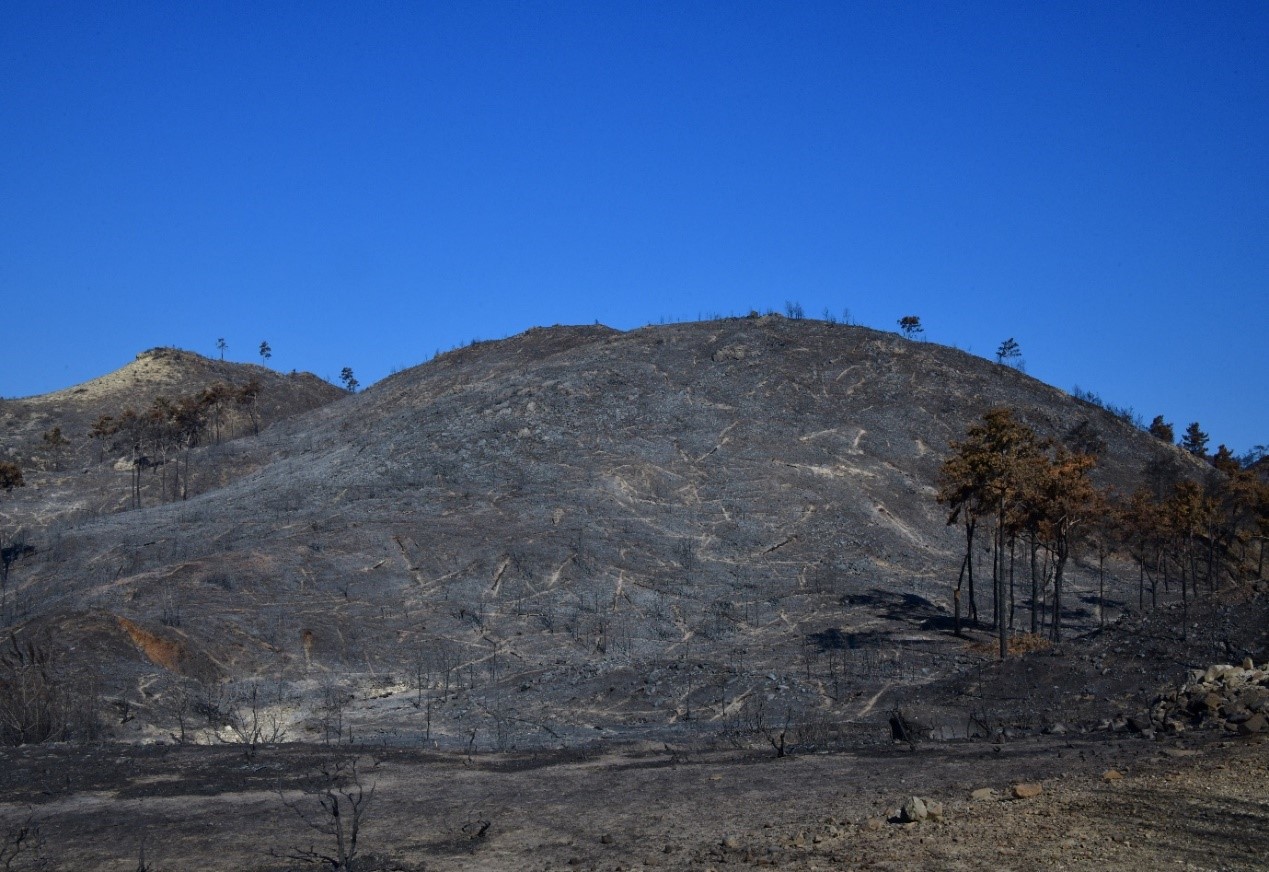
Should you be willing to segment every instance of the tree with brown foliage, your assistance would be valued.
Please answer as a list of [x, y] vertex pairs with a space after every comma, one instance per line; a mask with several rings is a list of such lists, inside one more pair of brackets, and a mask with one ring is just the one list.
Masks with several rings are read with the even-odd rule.
[[1091, 455], [1070, 452], [1059, 445], [1052, 460], [1046, 459], [1034, 467], [1039, 474], [1030, 481], [1031, 489], [1023, 496], [1031, 509], [1030, 517], [1039, 536], [1053, 556], [1053, 606], [1051, 630], [1053, 641], [1061, 641], [1064, 574], [1078, 534], [1100, 508], [1099, 496], [1088, 475], [1096, 463]]
[[61, 470], [61, 460], [66, 448], [71, 442], [62, 433], [60, 426], [56, 426], [42, 435], [42, 441], [52, 460], [53, 470]]
[[[1026, 491], [1033, 467], [1042, 456], [1043, 446], [1031, 429], [1016, 419], [1013, 410], [1002, 407], [989, 410], [980, 423], [970, 427], [965, 440], [951, 443], [952, 452], [940, 473], [939, 501], [951, 507], [948, 523], [953, 524], [963, 516], [967, 530], [967, 548], [961, 571], [970, 573], [971, 613], [976, 617], [972, 588], [973, 536], [978, 518], [993, 519], [993, 611], [1001, 658], [1007, 656], [1008, 628], [1005, 613], [1005, 546], [1018, 510], [1018, 502]], [[959, 602], [960, 580], [954, 593], [956, 621], [959, 632]]]
[[10, 461], [0, 461], [0, 489], [7, 493], [18, 487], [23, 487], [25, 484], [21, 467]]
[[1152, 421], [1148, 428], [1148, 432], [1155, 437], [1170, 444], [1175, 442], [1174, 430], [1172, 424], [1165, 421], [1162, 415], [1157, 415]]
[[235, 396], [235, 403], [246, 412], [251, 423], [254, 436], [259, 434], [259, 413], [258, 402], [262, 387], [258, 379], [253, 378], [239, 388]]
[[89, 438], [98, 444], [99, 452], [98, 463], [103, 462], [107, 440], [117, 432], [117, 425], [112, 415], [102, 415], [94, 423], [89, 433]]
[[234, 392], [229, 385], [218, 382], [205, 389], [201, 396], [201, 401], [210, 413], [215, 443], [220, 445], [222, 434], [222, 415], [224, 407], [234, 398]]

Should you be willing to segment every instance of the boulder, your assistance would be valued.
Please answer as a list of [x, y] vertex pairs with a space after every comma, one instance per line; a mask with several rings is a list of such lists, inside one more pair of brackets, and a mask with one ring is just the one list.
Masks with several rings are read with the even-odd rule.
[[1012, 791], [1012, 796], [1016, 799], [1024, 799], [1033, 798], [1040, 795], [1043, 791], [1042, 785], [1035, 783], [1018, 783], [1013, 786]]
[[928, 811], [926, 803], [921, 797], [913, 796], [904, 802], [900, 810], [900, 818], [901, 822], [920, 822], [926, 820], [928, 816]]
[[1269, 731], [1269, 723], [1264, 714], [1255, 714], [1238, 725], [1238, 734], [1245, 735], [1260, 734]]

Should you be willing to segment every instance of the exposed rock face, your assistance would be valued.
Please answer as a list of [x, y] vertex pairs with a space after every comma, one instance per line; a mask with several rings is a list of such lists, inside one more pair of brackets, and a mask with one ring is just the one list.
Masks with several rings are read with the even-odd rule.
[[[280, 423], [221, 452], [247, 474], [195, 499], [68, 526], [36, 542], [38, 554], [18, 568], [28, 617], [51, 627], [86, 609], [155, 632], [159, 623], [179, 627], [184, 662], [215, 662], [225, 675], [280, 677], [302, 702], [324, 681], [348, 685], [357, 702], [345, 715], [379, 725], [390, 735], [416, 734], [424, 710], [431, 739], [458, 742], [475, 730], [484, 744], [554, 742], [616, 729], [633, 737], [667, 729], [773, 727], [795, 711], [806, 728], [783, 737], [791, 744], [858, 726], [886, 739], [884, 687], [929, 680], [952, 664], [948, 596], [963, 542], [934, 498], [938, 470], [951, 442], [993, 405], [1007, 404], [1044, 437], [1096, 436], [1107, 445], [1098, 476], [1130, 487], [1146, 460], [1194, 461], [1105, 412], [1008, 368], [951, 349], [861, 328], [769, 317], [655, 327], [623, 333], [600, 327], [550, 328], [453, 352], [316, 411]], [[153, 663], [112, 663], [112, 675], [141, 682]], [[1089, 576], [1069, 567], [1073, 595]], [[296, 703], [297, 730], [314, 727]]]

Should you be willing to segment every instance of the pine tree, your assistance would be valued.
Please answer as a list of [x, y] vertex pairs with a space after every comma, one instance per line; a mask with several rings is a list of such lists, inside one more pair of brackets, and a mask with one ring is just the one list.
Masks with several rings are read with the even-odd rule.
[[998, 364], [1004, 364], [1007, 360], [1011, 361], [1021, 358], [1020, 346], [1012, 336], [1000, 344], [996, 353]]
[[1181, 448], [1200, 458], [1206, 457], [1206, 449], [1209, 439], [1209, 435], [1202, 430], [1198, 422], [1193, 422], [1187, 428], [1181, 440]]
[[[1007, 655], [1008, 623], [1005, 612], [1006, 546], [1014, 532], [1016, 519], [1022, 514], [1019, 501], [1036, 475], [1035, 467], [1043, 458], [1043, 445], [1032, 430], [1016, 418], [1012, 409], [1002, 407], [987, 411], [982, 422], [969, 428], [965, 441], [952, 443], [952, 453], [940, 471], [939, 501], [950, 506], [949, 525], [963, 517], [967, 529], [966, 554], [962, 564], [961, 579], [969, 572], [970, 619], [977, 617], [972, 578], [973, 539], [978, 518], [993, 520], [993, 576], [994, 612], [1001, 660]], [[959, 629], [960, 583], [959, 578], [954, 594], [956, 620]]]
[[346, 390], [350, 393], [355, 393], [359, 386], [359, 382], [354, 376], [353, 371], [351, 367], [344, 367], [341, 372], [340, 378], [344, 385]]
[[916, 339], [924, 330], [919, 317], [914, 315], [907, 315], [899, 319], [897, 323], [905, 337], [911, 340]]
[[1099, 504], [1098, 495], [1088, 475], [1096, 462], [1091, 455], [1071, 453], [1059, 446], [1053, 461], [1042, 464], [1034, 491], [1026, 496], [1031, 505], [1036, 529], [1054, 556], [1054, 592], [1052, 634], [1054, 641], [1061, 641], [1062, 615], [1062, 598], [1065, 568], [1071, 556], [1076, 534], [1096, 514]]

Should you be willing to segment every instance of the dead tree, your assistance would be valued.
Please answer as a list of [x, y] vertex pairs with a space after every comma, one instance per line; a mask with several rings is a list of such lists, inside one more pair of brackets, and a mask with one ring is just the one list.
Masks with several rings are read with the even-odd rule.
[[319, 847], [312, 844], [305, 848], [293, 847], [285, 854], [285, 858], [307, 863], [326, 865], [335, 872], [354, 872], [359, 849], [359, 840], [364, 819], [373, 797], [376, 785], [372, 782], [368, 789], [364, 786], [357, 757], [344, 757], [322, 764], [305, 777], [300, 788], [301, 794], [298, 799], [288, 799], [279, 785], [278, 791], [280, 800], [300, 818], [308, 829], [325, 837], [326, 845]]
[[248, 760], [253, 760], [260, 746], [277, 744], [285, 740], [287, 731], [277, 715], [266, 710], [264, 701], [260, 698], [258, 682], [252, 681], [245, 691], [240, 689], [232, 694], [228, 710], [223, 713], [223, 725], [229, 730], [230, 738], [221, 737], [222, 742], [240, 745]]

